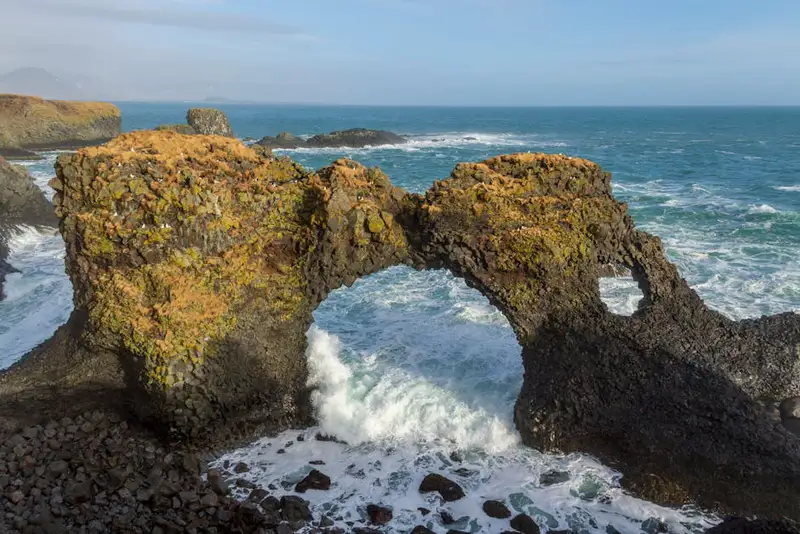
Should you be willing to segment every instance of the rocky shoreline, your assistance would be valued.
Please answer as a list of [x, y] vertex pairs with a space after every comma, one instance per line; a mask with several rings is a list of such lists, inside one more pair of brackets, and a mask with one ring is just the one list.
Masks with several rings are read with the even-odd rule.
[[[292, 135], [270, 138], [251, 150], [235, 139], [225, 116], [216, 110], [189, 110], [187, 124], [125, 134], [104, 145], [60, 156], [52, 184], [56, 214], [29, 178], [0, 159], [0, 179], [25, 183], [6, 187], [0, 229], [19, 224], [58, 224], [67, 246], [66, 262], [75, 292], [75, 312], [56, 334], [0, 375], [0, 522], [10, 532], [289, 532], [294, 530], [371, 532], [392, 518], [390, 503], [373, 503], [359, 524], [343, 524], [335, 518], [309, 518], [299, 497], [253, 486], [242, 504], [232, 499], [227, 483], [237, 484], [236, 474], [206, 470], [215, 452], [253, 438], [312, 424], [304, 351], [313, 309], [334, 289], [392, 265], [448, 269], [482, 292], [509, 320], [521, 345], [526, 378], [515, 407], [515, 422], [525, 444], [545, 451], [588, 452], [621, 472], [626, 490], [669, 507], [691, 504], [726, 514], [761, 518], [753, 523], [731, 518], [713, 532], [798, 532], [800, 485], [800, 318], [792, 313], [734, 322], [707, 308], [664, 255], [660, 239], [635, 229], [626, 207], [611, 195], [610, 176], [591, 161], [554, 155], [518, 154], [458, 165], [451, 175], [419, 196], [393, 186], [386, 174], [346, 159], [314, 172], [269, 153], [270, 143], [300, 144]], [[646, 297], [632, 318], [612, 315], [600, 300], [597, 279], [610, 268], [631, 272]], [[433, 472], [419, 488], [438, 492], [444, 502], [460, 499], [463, 489]], [[313, 142], [340, 146], [375, 138], [371, 130], [349, 130]], [[314, 470], [295, 492], [325, 491], [331, 480]], [[516, 516], [508, 522], [511, 531], [539, 534], [532, 518]], [[4, 260], [5, 243], [0, 231], [0, 279], [12, 268]], [[502, 502], [489, 502], [483, 511], [505, 515]]]
[[0, 95], [0, 156], [10, 159], [37, 159], [36, 150], [74, 149], [106, 142], [121, 133], [121, 114], [116, 106], [106, 103], [45, 100], [37, 97], [20, 95]]

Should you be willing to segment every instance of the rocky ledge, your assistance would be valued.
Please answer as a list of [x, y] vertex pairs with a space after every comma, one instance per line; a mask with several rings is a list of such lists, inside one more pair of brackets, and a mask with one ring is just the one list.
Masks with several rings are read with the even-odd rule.
[[18, 159], [29, 159], [36, 158], [35, 150], [72, 149], [103, 143], [119, 134], [121, 127], [121, 117], [119, 109], [112, 104], [106, 103], [47, 100], [32, 96], [12, 95], [0, 95], [0, 156]]
[[299, 138], [288, 132], [283, 132], [275, 137], [264, 137], [255, 143], [268, 149], [325, 148], [340, 148], [344, 147], [355, 148], [370, 146], [378, 146], [403, 144], [409, 142], [406, 138], [387, 131], [357, 128], [316, 135], [306, 140]]
[[[667, 259], [659, 239], [635, 228], [625, 205], [612, 197], [610, 175], [590, 161], [557, 155], [517, 154], [459, 166], [421, 196], [396, 188], [382, 172], [344, 159], [314, 173], [286, 159], [255, 152], [233, 139], [162, 132], [139, 132], [121, 136], [106, 145], [58, 158], [55, 203], [67, 249], [66, 265], [73, 283], [75, 310], [67, 325], [0, 376], [0, 423], [31, 426], [34, 419], [70, 417], [89, 408], [131, 414], [163, 438], [207, 449], [233, 440], [311, 422], [305, 351], [312, 312], [331, 290], [395, 264], [448, 269], [482, 292], [507, 317], [521, 345], [525, 375], [514, 416], [524, 443], [542, 450], [591, 453], [620, 471], [626, 488], [654, 502], [675, 506], [689, 503], [740, 516], [800, 518], [800, 440], [758, 400], [767, 397], [796, 412], [785, 400], [800, 395], [800, 316], [791, 313], [735, 322], [707, 308]], [[632, 317], [614, 316], [600, 300], [598, 278], [620, 269], [631, 271], [645, 296]]]
[[58, 220], [55, 216], [53, 207], [24, 168], [9, 164], [4, 158], [0, 157], [0, 299], [4, 298], [3, 289], [5, 276], [16, 270], [6, 261], [9, 252], [7, 243], [9, 238], [23, 226], [40, 227], [38, 226], [58, 227]]

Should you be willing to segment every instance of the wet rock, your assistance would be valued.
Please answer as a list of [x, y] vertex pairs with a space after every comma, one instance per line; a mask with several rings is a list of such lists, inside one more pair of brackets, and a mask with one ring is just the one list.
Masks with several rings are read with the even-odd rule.
[[465, 496], [463, 489], [456, 483], [439, 474], [432, 473], [425, 476], [419, 488], [420, 493], [438, 492], [445, 501], [450, 502], [458, 500]]
[[325, 462], [322, 460], [313, 460], [308, 463], [312, 465], [317, 465], [317, 466], [321, 465], [325, 465]]
[[367, 510], [367, 514], [371, 523], [377, 525], [384, 525], [388, 523], [392, 520], [393, 514], [391, 509], [379, 505], [369, 504], [366, 509]]
[[512, 519], [510, 523], [511, 527], [517, 531], [521, 532], [523, 534], [540, 534], [540, 528], [532, 518], [525, 514], [519, 514]]
[[418, 510], [421, 514], [424, 517], [430, 514], [431, 511], [429, 509], [421, 507], [419, 507]]
[[280, 501], [282, 515], [283, 519], [290, 522], [297, 521], [310, 521], [312, 518], [308, 502], [298, 497], [289, 495], [290, 496], [283, 496]]
[[309, 490], [319, 490], [324, 491], [329, 489], [331, 485], [331, 481], [328, 476], [315, 469], [313, 469], [307, 476], [296, 485], [295, 490], [299, 493], [304, 493]]
[[780, 414], [783, 419], [787, 419], [791, 418], [800, 419], [800, 397], [794, 397], [784, 400], [780, 405]]
[[218, 495], [223, 496], [227, 495], [230, 491], [227, 481], [224, 479], [220, 473], [215, 471], [213, 472], [209, 471], [208, 476], [208, 481], [213, 491]]
[[800, 534], [800, 524], [794, 521], [785, 518], [781, 519], [750, 519], [734, 517], [728, 518], [721, 523], [706, 530], [705, 534]]
[[453, 529], [451, 529], [447, 531], [447, 534], [471, 534], [470, 532], [457, 530]]
[[411, 534], [435, 534], [434, 531], [433, 531], [422, 525], [418, 525], [414, 527], [414, 528], [411, 532]]
[[782, 424], [787, 430], [797, 436], [800, 436], [800, 419], [796, 418], [787, 418], [782, 420]]
[[375, 146], [399, 144], [404, 144], [408, 142], [405, 138], [391, 132], [378, 130], [372, 130], [359, 128], [340, 131], [336, 131], [326, 134], [315, 135], [307, 140], [306, 145], [313, 147], [349, 147], [358, 148], [366, 146]]
[[482, 508], [485, 514], [490, 517], [500, 519], [505, 519], [511, 517], [511, 512], [505, 504], [504, 502], [496, 500], [489, 500], [484, 502]]
[[356, 534], [381, 534], [381, 531], [373, 528], [367, 527], [354, 527], [353, 529], [353, 533]]
[[563, 471], [556, 471], [552, 470], [554, 471], [549, 471], [540, 475], [540, 484], [543, 486], [551, 486], [557, 484], [563, 483], [569, 481], [571, 477], [569, 472]]
[[456, 522], [452, 515], [448, 512], [443, 510], [439, 512], [439, 514], [440, 518], [443, 525], [448, 525], [452, 524]]
[[[268, 495], [268, 492], [262, 488], [254, 488], [248, 496], [248, 500], [252, 502], [259, 503], [265, 499]], [[277, 503], [277, 498], [276, 501]], [[279, 508], [279, 503], [278, 506]]]
[[239, 474], [246, 473], [250, 471], [249, 467], [246, 463], [242, 462], [238, 462], [234, 467], [234, 473]]

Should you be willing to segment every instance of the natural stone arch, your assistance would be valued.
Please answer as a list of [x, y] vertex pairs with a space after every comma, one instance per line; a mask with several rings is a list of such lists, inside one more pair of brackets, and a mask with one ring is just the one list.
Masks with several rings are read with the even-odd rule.
[[[67, 248], [67, 267], [75, 289], [75, 314], [54, 337], [0, 378], [6, 413], [33, 406], [57, 414], [52, 398], [71, 400], [72, 408], [110, 404], [123, 397], [141, 418], [180, 436], [221, 442], [256, 427], [273, 429], [310, 422], [304, 350], [312, 310], [332, 289], [397, 263], [449, 269], [481, 292], [507, 317], [521, 343], [525, 380], [515, 410], [515, 421], [525, 443], [538, 448], [590, 452], [621, 470], [630, 486], [656, 502], [676, 504], [691, 501], [739, 513], [779, 513], [797, 517], [797, 489], [800, 485], [800, 440], [769, 420], [755, 397], [785, 398], [800, 393], [800, 321], [794, 313], [737, 323], [707, 309], [666, 258], [659, 239], [636, 230], [625, 206], [611, 196], [610, 175], [588, 160], [538, 154], [502, 156], [480, 163], [459, 165], [448, 180], [436, 183], [422, 197], [394, 187], [383, 173], [343, 159], [314, 174], [288, 160], [258, 154], [231, 139], [141, 131], [58, 160], [56, 204]], [[645, 295], [643, 307], [631, 317], [616, 317], [603, 306], [596, 281], [608, 264], [629, 268]]]

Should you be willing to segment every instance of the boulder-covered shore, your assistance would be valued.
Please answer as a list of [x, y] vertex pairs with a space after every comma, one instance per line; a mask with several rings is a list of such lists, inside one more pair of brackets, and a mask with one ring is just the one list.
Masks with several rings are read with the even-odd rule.
[[[765, 397], [779, 403], [800, 394], [800, 316], [790, 313], [736, 322], [708, 309], [665, 256], [660, 239], [636, 229], [625, 205], [612, 197], [610, 175], [590, 161], [558, 155], [518, 154], [458, 165], [450, 176], [419, 196], [392, 185], [387, 175], [349, 160], [339, 160], [315, 172], [224, 137], [146, 131], [123, 135], [106, 144], [59, 157], [54, 202], [66, 248], [66, 267], [73, 284], [75, 309], [67, 325], [0, 376], [0, 421], [7, 431], [98, 410], [129, 419], [177, 448], [213, 449], [238, 440], [312, 422], [305, 351], [313, 310], [334, 289], [392, 265], [449, 269], [487, 296], [508, 319], [520, 342], [525, 376], [513, 417], [525, 444], [542, 450], [589, 453], [623, 473], [622, 485], [641, 497], [665, 505], [693, 504], [725, 514], [800, 519], [800, 440], [760, 402]], [[632, 272], [645, 297], [632, 317], [612, 315], [600, 299], [598, 278], [621, 267]]]
[[36, 158], [35, 150], [75, 149], [105, 142], [119, 134], [121, 130], [121, 113], [115, 105], [108, 103], [47, 100], [32, 96], [2, 94], [0, 98], [0, 156], [17, 159], [29, 159]]

